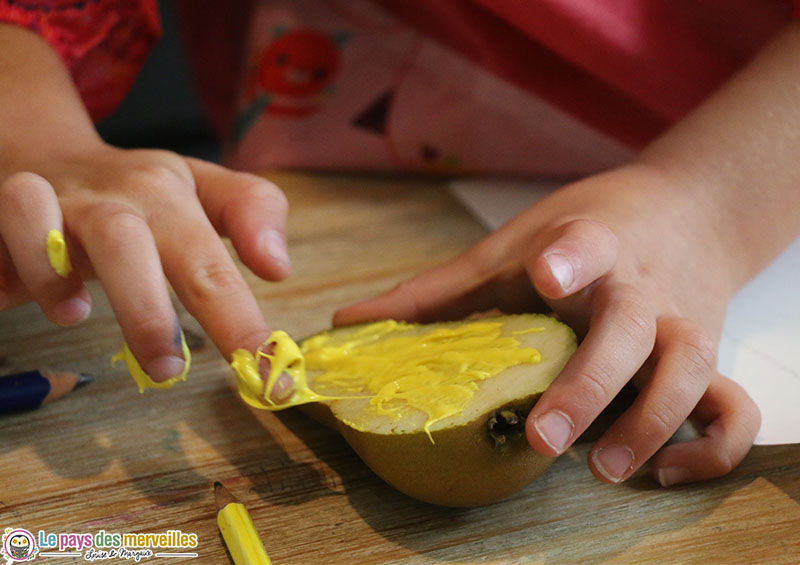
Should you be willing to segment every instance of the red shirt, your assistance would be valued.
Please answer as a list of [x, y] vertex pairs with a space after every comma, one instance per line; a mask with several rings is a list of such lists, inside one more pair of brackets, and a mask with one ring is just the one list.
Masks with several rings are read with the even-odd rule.
[[[495, 76], [550, 103], [628, 147], [638, 148], [685, 114], [740, 67], [787, 22], [800, 14], [800, 0], [708, 0], [689, 3], [659, 0], [372, 0], [374, 5]], [[155, 0], [0, 0], [0, 20], [24, 25], [42, 34], [63, 58], [94, 120], [108, 115], [124, 97], [160, 31]], [[185, 34], [200, 87], [214, 124], [223, 136], [231, 134], [242, 90], [247, 88], [247, 32], [243, 32], [257, 4], [251, 0], [220, 2], [212, 0], [187, 0], [181, 3]], [[352, 5], [345, 0], [319, 0], [329, 11], [349, 12]]]

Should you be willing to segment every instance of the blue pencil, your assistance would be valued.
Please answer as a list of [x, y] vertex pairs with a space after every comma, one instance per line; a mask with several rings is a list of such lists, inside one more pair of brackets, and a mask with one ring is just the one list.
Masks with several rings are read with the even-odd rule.
[[42, 405], [60, 398], [79, 387], [94, 381], [94, 377], [90, 375], [70, 372], [62, 372], [46, 370], [35, 370], [0, 378], [0, 413], [37, 409]]

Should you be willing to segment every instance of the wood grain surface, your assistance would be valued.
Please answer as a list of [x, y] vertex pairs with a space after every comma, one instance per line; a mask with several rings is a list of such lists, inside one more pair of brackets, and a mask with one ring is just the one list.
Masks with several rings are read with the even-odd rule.
[[[41, 366], [93, 373], [98, 381], [36, 412], [0, 416], [0, 526], [58, 533], [79, 532], [155, 533], [178, 530], [199, 535], [198, 559], [151, 559], [146, 562], [231, 563], [217, 531], [212, 483], [219, 480], [247, 506], [274, 564], [287, 563], [800, 563], [800, 446], [757, 447], [730, 476], [703, 484], [662, 490], [644, 469], [622, 485], [608, 486], [593, 478], [585, 463], [593, 430], [556, 462], [546, 475], [512, 498], [483, 509], [446, 509], [417, 502], [393, 490], [373, 474], [337, 435], [294, 412], [271, 414], [250, 410], [236, 397], [228, 367], [194, 320], [182, 308], [179, 315], [193, 349], [193, 366], [187, 382], [167, 391], [148, 390], [141, 396], [123, 368], [108, 365], [122, 336], [101, 293], [93, 285], [94, 315], [74, 329], [57, 329], [31, 305], [0, 313], [0, 375]], [[378, 292], [424, 268], [450, 258], [485, 234], [437, 182], [402, 179], [285, 174], [270, 176], [285, 189], [291, 205], [289, 243], [295, 273], [286, 283], [267, 283], [247, 275], [267, 319], [296, 338], [326, 328], [336, 308]], [[41, 559], [46, 563], [84, 563], [82, 556]]]

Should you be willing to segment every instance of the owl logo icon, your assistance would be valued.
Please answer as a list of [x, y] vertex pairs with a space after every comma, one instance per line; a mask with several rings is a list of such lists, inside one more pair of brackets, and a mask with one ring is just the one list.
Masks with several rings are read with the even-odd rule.
[[6, 528], [2, 538], [2, 545], [0, 548], [0, 554], [6, 561], [6, 565], [10, 565], [17, 562], [21, 562], [30, 561], [34, 559], [39, 551], [33, 534], [27, 530], [20, 528]]

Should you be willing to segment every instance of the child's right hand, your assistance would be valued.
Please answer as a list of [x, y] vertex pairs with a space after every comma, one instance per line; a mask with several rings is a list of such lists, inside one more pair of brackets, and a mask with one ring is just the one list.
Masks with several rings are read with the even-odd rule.
[[[280, 280], [290, 272], [284, 237], [287, 203], [279, 188], [259, 177], [227, 170], [217, 165], [157, 150], [121, 150], [99, 143], [89, 151], [12, 172], [5, 170], [0, 183], [0, 310], [34, 299], [51, 321], [65, 326], [81, 322], [90, 312], [90, 297], [82, 282], [96, 276], [100, 280], [132, 352], [144, 369], [157, 382], [180, 374], [184, 367], [178, 321], [169, 296], [167, 282], [225, 355], [240, 347], [254, 349], [270, 335], [256, 302], [219, 236], [228, 235], [243, 262], [263, 279]], [[64, 279], [51, 268], [46, 251], [47, 234], [53, 228], [65, 233], [74, 271]]]
[[[279, 189], [264, 179], [165, 151], [116, 149], [101, 141], [63, 62], [41, 37], [27, 29], [0, 23], [0, 220], [0, 311], [34, 299], [49, 319], [64, 326], [78, 323], [90, 313], [89, 296], [82, 282], [96, 276], [102, 284], [132, 353], [155, 382], [181, 374], [184, 364], [178, 322], [168, 293], [167, 282], [225, 356], [240, 347], [254, 350], [271, 334], [256, 302], [219, 236], [228, 235], [242, 261], [260, 277], [278, 281], [290, 272], [284, 237], [287, 203]], [[50, 264], [46, 250], [47, 235], [53, 228], [65, 234], [74, 270], [66, 279], [58, 275]]]

